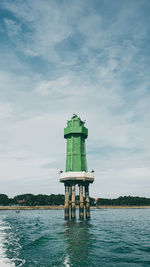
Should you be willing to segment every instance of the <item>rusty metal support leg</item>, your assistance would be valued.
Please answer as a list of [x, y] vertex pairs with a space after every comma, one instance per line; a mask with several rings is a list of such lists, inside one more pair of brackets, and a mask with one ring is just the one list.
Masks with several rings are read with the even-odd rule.
[[75, 185], [72, 185], [72, 191], [71, 206], [71, 218], [74, 219], [75, 219], [76, 215], [76, 201], [75, 197], [76, 199], [75, 189]]
[[66, 220], [69, 219], [69, 186], [65, 184], [65, 200], [64, 213], [64, 217]]
[[69, 184], [69, 211], [71, 215], [72, 203], [71, 205], [72, 201], [72, 188]]
[[83, 186], [81, 183], [79, 186], [79, 217], [80, 219], [84, 219], [84, 201], [83, 190]]
[[89, 185], [87, 182], [85, 185], [85, 198], [86, 204], [85, 202], [86, 212], [86, 218], [89, 219], [90, 217], [90, 206], [89, 191]]

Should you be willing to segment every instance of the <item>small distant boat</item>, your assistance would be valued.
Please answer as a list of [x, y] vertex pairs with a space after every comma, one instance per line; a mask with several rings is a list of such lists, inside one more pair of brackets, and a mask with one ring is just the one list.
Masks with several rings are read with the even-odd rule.
[[20, 213], [20, 210], [16, 210], [16, 213]]

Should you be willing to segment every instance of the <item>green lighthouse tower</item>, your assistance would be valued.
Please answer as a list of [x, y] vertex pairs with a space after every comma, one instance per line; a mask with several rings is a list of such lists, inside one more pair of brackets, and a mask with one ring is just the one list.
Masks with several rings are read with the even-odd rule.
[[71, 171], [76, 171], [80, 172], [83, 171], [87, 171], [86, 153], [85, 146], [85, 139], [87, 138], [88, 134], [88, 130], [89, 129], [85, 128], [84, 123], [77, 115], [73, 115], [72, 119], [69, 122], [68, 120], [67, 126], [64, 130], [64, 136], [67, 140], [67, 146], [66, 165], [66, 172]]
[[60, 182], [64, 183], [65, 187], [65, 219], [69, 219], [69, 217], [74, 218], [76, 217], [76, 184], [79, 188], [79, 216], [81, 219], [84, 218], [84, 205], [85, 207], [85, 212], [86, 218], [90, 218], [90, 212], [89, 189], [89, 183], [93, 183], [94, 179], [94, 175], [93, 172], [88, 172], [87, 167], [86, 153], [85, 140], [88, 136], [88, 130], [85, 126], [85, 121], [82, 121], [78, 116], [74, 114], [71, 119], [67, 122], [67, 126], [64, 130], [64, 137], [67, 142], [66, 157], [66, 171], [60, 173]]

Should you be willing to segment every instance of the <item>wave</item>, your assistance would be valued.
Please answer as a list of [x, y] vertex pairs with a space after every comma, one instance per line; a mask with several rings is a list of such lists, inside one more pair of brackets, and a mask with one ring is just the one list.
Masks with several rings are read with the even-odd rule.
[[68, 255], [66, 255], [64, 262], [64, 266], [66, 267], [70, 267], [70, 260]]
[[7, 257], [6, 253], [6, 249], [5, 245], [6, 241], [6, 230], [10, 229], [10, 226], [8, 225], [7, 224], [4, 220], [5, 217], [4, 216], [0, 218], [0, 266], [3, 267], [15, 267], [15, 264]]

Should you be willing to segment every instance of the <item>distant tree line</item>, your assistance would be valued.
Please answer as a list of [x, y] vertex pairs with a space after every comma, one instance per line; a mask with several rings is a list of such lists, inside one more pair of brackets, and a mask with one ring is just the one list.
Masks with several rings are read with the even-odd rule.
[[96, 205], [105, 206], [103, 205], [116, 206], [114, 205], [121, 206], [132, 206], [136, 205], [134, 206], [150, 205], [150, 198], [141, 197], [125, 196], [121, 196], [116, 199], [106, 199], [100, 198], [96, 201]]
[[40, 194], [36, 195], [32, 194], [26, 194], [18, 195], [13, 198], [8, 198], [8, 196], [3, 194], [0, 194], [0, 205], [21, 205], [28, 206], [45, 205], [64, 205], [64, 195], [60, 194], [56, 195], [53, 194], [49, 195]]
[[[32, 194], [26, 194], [18, 195], [12, 198], [10, 198], [6, 195], [4, 194], [0, 194], [0, 205], [20, 205], [29, 206], [48, 205], [64, 205], [64, 202], [65, 198], [63, 194], [56, 194], [58, 195], [53, 194], [49, 195], [41, 194], [36, 195]], [[91, 206], [116, 206], [114, 205], [121, 206], [134, 206], [150, 205], [150, 198], [140, 197], [126, 196], [122, 196], [115, 199], [108, 199], [100, 198], [94, 199], [96, 198], [90, 198], [90, 202]], [[78, 205], [79, 202], [79, 196], [76, 196], [76, 201]]]

